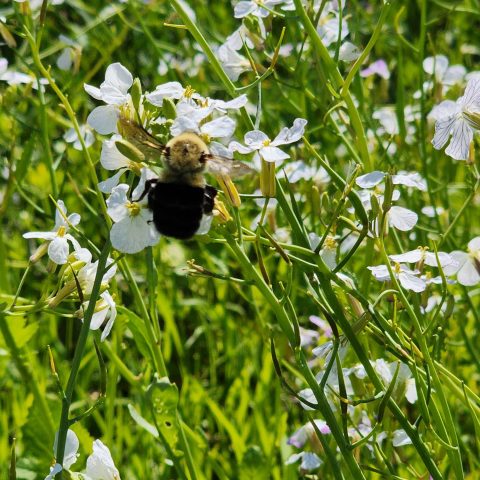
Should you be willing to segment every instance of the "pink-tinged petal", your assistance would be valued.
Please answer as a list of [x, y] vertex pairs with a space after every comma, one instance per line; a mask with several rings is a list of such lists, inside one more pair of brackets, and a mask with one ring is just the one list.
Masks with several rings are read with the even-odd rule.
[[97, 100], [102, 100], [102, 94], [99, 88], [93, 86], [85, 83], [84, 86], [84, 90], [91, 96]]
[[284, 127], [272, 142], [273, 147], [274, 146], [289, 144], [293, 143], [301, 139], [304, 134], [306, 126], [308, 122], [306, 119], [299, 118], [295, 119], [291, 128]]
[[357, 185], [362, 188], [372, 188], [380, 183], [384, 179], [386, 174], [380, 171], [374, 171], [357, 177], [356, 182]]
[[452, 138], [448, 147], [446, 148], [445, 153], [456, 160], [467, 160], [469, 156], [470, 144], [473, 139], [473, 131], [466, 121], [460, 119], [455, 122], [452, 131]]
[[280, 162], [286, 159], [291, 157], [289, 155], [280, 149], [274, 146], [269, 146], [267, 147], [263, 147], [258, 151], [263, 159], [268, 162]]
[[201, 132], [206, 134], [213, 138], [229, 138], [233, 135], [236, 126], [236, 122], [231, 118], [226, 116], [222, 116], [202, 125]]
[[376, 74], [385, 79], [390, 79], [390, 73], [388, 67], [386, 63], [383, 59], [381, 59], [374, 62], [368, 67], [360, 72], [360, 77], [367, 77]]
[[57, 237], [51, 241], [48, 247], [48, 254], [50, 259], [55, 263], [61, 265], [67, 263], [68, 256], [69, 252], [68, 240], [64, 237]]
[[427, 285], [426, 285], [425, 281], [413, 275], [406, 273], [402, 272], [398, 274], [398, 279], [403, 288], [417, 292], [421, 292], [425, 290]]
[[133, 83], [133, 76], [122, 64], [117, 62], [108, 66], [106, 72], [105, 77], [105, 81], [100, 88], [103, 91], [102, 87], [106, 84], [118, 89], [119, 93], [126, 94]]
[[468, 286], [472, 286], [477, 285], [480, 281], [480, 274], [478, 268], [475, 263], [469, 258], [463, 265], [460, 269], [457, 274], [457, 280], [461, 285]]
[[418, 215], [414, 212], [405, 208], [397, 206], [392, 206], [389, 212], [388, 218], [390, 225], [399, 230], [404, 231], [408, 231], [412, 229], [416, 224], [418, 220]]
[[89, 115], [87, 119], [88, 124], [100, 134], [107, 135], [116, 132], [116, 127], [119, 114], [117, 107], [113, 105], [103, 105], [95, 108]]

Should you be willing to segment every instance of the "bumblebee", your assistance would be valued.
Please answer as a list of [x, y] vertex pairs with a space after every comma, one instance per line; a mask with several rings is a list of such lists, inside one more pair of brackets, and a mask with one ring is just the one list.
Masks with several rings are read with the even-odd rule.
[[173, 138], [164, 145], [137, 123], [121, 117], [119, 121], [120, 130], [123, 136], [144, 153], [151, 156], [159, 155], [163, 156], [163, 171], [159, 177], [147, 181], [138, 202], [148, 195], [148, 206], [153, 214], [153, 223], [160, 234], [183, 240], [191, 238], [195, 233], [202, 233], [210, 223], [217, 193], [217, 189], [206, 183], [204, 175], [207, 171], [222, 178], [237, 177], [253, 171], [250, 167], [241, 162], [210, 153], [206, 144], [196, 133], [183, 133]]

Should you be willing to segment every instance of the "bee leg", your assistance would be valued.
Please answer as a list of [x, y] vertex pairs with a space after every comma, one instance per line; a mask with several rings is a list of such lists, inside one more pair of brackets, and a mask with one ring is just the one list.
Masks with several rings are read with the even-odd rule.
[[218, 192], [213, 186], [207, 185], [205, 187], [203, 203], [203, 212], [207, 214], [211, 213], [214, 207], [214, 200]]
[[154, 179], [147, 180], [145, 183], [145, 189], [137, 200], [133, 200], [130, 198], [131, 201], [137, 202], [141, 201], [149, 192], [151, 190], [152, 186], [158, 183], [159, 179], [154, 178]]

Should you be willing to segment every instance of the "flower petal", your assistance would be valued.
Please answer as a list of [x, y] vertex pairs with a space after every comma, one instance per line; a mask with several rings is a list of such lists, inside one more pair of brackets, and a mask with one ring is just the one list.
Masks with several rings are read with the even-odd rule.
[[262, 147], [259, 152], [263, 159], [268, 162], [279, 162], [288, 158], [291, 156], [284, 152], [280, 149], [274, 146], [269, 146], [267, 147]]
[[477, 285], [480, 281], [480, 273], [474, 261], [468, 259], [463, 265], [460, 269], [457, 274], [457, 281], [462, 285], [466, 286], [470, 286]]
[[448, 147], [446, 148], [445, 153], [456, 160], [468, 160], [470, 145], [473, 139], [473, 130], [464, 119], [458, 119], [453, 126], [452, 133], [452, 138]]
[[389, 212], [388, 217], [390, 225], [402, 231], [408, 231], [412, 229], [416, 224], [418, 220], [418, 215], [414, 212], [405, 208], [397, 206], [392, 206]]
[[308, 123], [306, 119], [298, 118], [295, 119], [291, 128], [283, 128], [280, 132], [275, 138], [272, 142], [272, 145], [275, 146], [289, 144], [293, 143], [301, 139], [305, 131], [305, 127]]
[[107, 212], [114, 222], [118, 222], [122, 220], [128, 216], [128, 210], [126, 205], [129, 202], [127, 198], [127, 193], [130, 187], [126, 184], [121, 184], [113, 188], [110, 197], [106, 200], [107, 208]]
[[116, 170], [120, 168], [127, 167], [130, 165], [130, 160], [119, 151], [115, 143], [117, 140], [121, 140], [122, 136], [115, 134], [109, 139], [103, 141], [100, 159], [101, 164], [105, 169], [110, 170]]
[[233, 135], [236, 126], [236, 122], [232, 119], [226, 116], [222, 116], [204, 124], [201, 128], [201, 132], [206, 134], [214, 138], [229, 138]]
[[102, 91], [102, 86], [106, 84], [118, 90], [118, 92], [124, 95], [126, 94], [133, 83], [133, 77], [129, 70], [120, 63], [118, 62], [112, 64], [108, 66], [105, 75], [105, 81], [100, 88]]
[[403, 272], [398, 273], [398, 279], [403, 288], [417, 292], [421, 292], [425, 290], [427, 285], [426, 285], [425, 281], [411, 274]]
[[117, 107], [113, 105], [104, 105], [95, 108], [89, 115], [87, 118], [87, 121], [90, 126], [100, 134], [107, 135], [116, 132], [117, 127], [116, 127], [119, 114]]
[[67, 263], [68, 256], [69, 252], [68, 240], [64, 237], [60, 237], [56, 236], [50, 243], [48, 247], [48, 254], [50, 259], [55, 263], [61, 265]]
[[127, 216], [120, 221], [114, 224], [110, 232], [110, 237], [113, 247], [121, 252], [132, 254], [137, 253], [144, 249], [145, 247], [155, 245], [159, 239], [159, 235], [153, 226], [144, 221], [144, 219], [139, 215], [135, 216]]
[[384, 178], [386, 174], [380, 171], [374, 171], [357, 177], [356, 182], [357, 185], [362, 188], [372, 188], [380, 183]]

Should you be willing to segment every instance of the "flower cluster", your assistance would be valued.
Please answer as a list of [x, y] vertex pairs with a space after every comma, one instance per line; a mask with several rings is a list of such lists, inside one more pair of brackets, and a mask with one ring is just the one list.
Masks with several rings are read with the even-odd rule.
[[[178, 82], [170, 82], [156, 86], [150, 93], [142, 94], [138, 83], [126, 68], [118, 62], [107, 67], [105, 80], [98, 88], [90, 85], [85, 85], [85, 90], [95, 99], [107, 104], [96, 107], [89, 115], [87, 123], [99, 133], [112, 136], [103, 142], [100, 163], [105, 169], [117, 172], [98, 186], [102, 192], [111, 194], [107, 201], [107, 211], [114, 223], [110, 235], [113, 247], [124, 253], [136, 253], [159, 242], [159, 235], [152, 222], [153, 216], [148, 207], [148, 200], [145, 196], [139, 201], [145, 189], [145, 181], [161, 176], [159, 157], [164, 150], [153, 151], [145, 146], [147, 142], [151, 148], [152, 143], [166, 144], [169, 138], [188, 132], [196, 134], [208, 147], [209, 153], [228, 159], [237, 151], [244, 155], [254, 153], [254, 164], [260, 159], [278, 164], [291, 156], [278, 147], [296, 142], [304, 135], [306, 120], [296, 119], [291, 128], [284, 127], [273, 141], [266, 134], [258, 130], [248, 132], [244, 137], [245, 145], [232, 140], [236, 127], [236, 121], [232, 116], [247, 104], [246, 94], [228, 101], [204, 97], [190, 87], [184, 87]], [[140, 125], [140, 136], [149, 136], [146, 142], [122, 128], [117, 127], [126, 119], [136, 119]], [[119, 183], [120, 179], [127, 171], [141, 176], [132, 192], [128, 183]], [[162, 142], [149, 135], [158, 133]], [[132, 88], [136, 88], [136, 94], [132, 93]], [[128, 147], [120, 148], [120, 144]]]
[[[77, 314], [82, 320], [89, 303], [88, 298], [91, 294], [98, 267], [98, 261], [92, 262], [92, 253], [86, 248], [82, 247], [78, 241], [69, 231], [80, 223], [80, 215], [76, 213], [71, 214], [67, 216], [67, 210], [63, 201], [59, 199], [56, 203], [55, 223], [54, 228], [48, 232], [26, 232], [23, 237], [29, 239], [41, 239], [46, 241], [37, 248], [30, 258], [30, 262], [34, 263], [47, 253], [50, 260], [53, 264], [63, 266], [60, 270], [63, 286], [50, 298], [48, 303], [50, 307], [55, 307], [67, 297], [73, 297], [77, 299], [86, 298]], [[107, 259], [107, 269], [102, 278], [102, 292], [99, 299], [96, 303], [90, 326], [90, 330], [97, 330], [105, 324], [101, 337], [102, 342], [107, 337], [111, 330], [117, 314], [115, 301], [107, 289], [110, 281], [116, 273], [116, 267], [111, 259]], [[70, 253], [70, 243], [74, 249]]]

